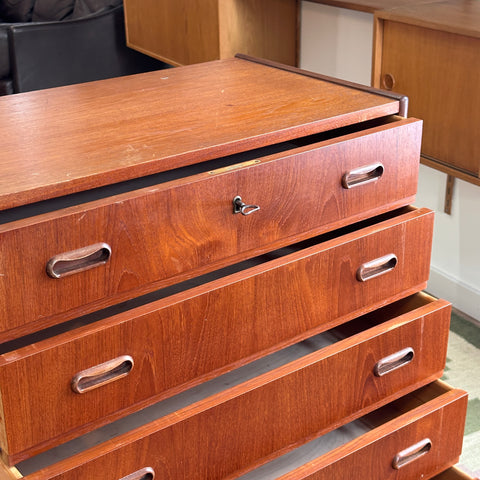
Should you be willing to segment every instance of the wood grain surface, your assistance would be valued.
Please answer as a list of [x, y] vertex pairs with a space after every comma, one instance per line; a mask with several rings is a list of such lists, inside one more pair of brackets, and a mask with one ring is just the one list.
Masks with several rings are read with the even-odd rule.
[[[306, 394], [317, 388], [323, 395], [326, 391], [318, 374], [311, 376], [315, 369], [312, 364], [308, 370], [303, 369], [260, 387], [241, 392], [234, 388], [228, 393], [194, 405], [85, 452], [28, 476], [27, 480], [78, 480], [102, 475], [103, 480], [115, 480], [148, 465], [165, 479], [230, 479], [312, 438], [312, 434], [319, 426], [318, 419], [329, 414], [320, 398]], [[408, 399], [403, 408], [401, 400], [398, 405], [400, 416], [376, 428], [355, 440], [321, 457], [320, 462], [313, 462], [291, 476], [283, 479], [330, 478], [337, 472], [349, 476], [353, 470], [364, 472], [366, 476], [378, 471], [378, 479], [395, 478], [400, 471], [392, 471], [393, 455], [428, 436], [432, 441], [433, 448], [429, 453], [405, 469], [414, 478], [428, 471], [433, 475], [452, 465], [460, 456], [467, 399], [467, 394], [459, 390], [447, 389], [422, 404], [421, 399]], [[289, 446], [272, 454], [281, 445]], [[334, 404], [335, 410], [342, 404], [340, 400]], [[307, 435], [299, 442], [294, 441], [303, 435]], [[213, 404], [222, 397], [223, 402]], [[325, 475], [319, 467], [327, 469]]]
[[[170, 395], [218, 374], [338, 324], [375, 308], [422, 289], [428, 279], [433, 213], [427, 210], [419, 210], [312, 247], [157, 302], [3, 355], [0, 359], [1, 392], [4, 414], [8, 421], [4, 428], [2, 451], [16, 460], [24, 450], [35, 451], [59, 442]], [[132, 356], [135, 366], [127, 377], [82, 395], [73, 393], [69, 384], [78, 372], [124, 355]], [[356, 274], [363, 263], [392, 252], [398, 256], [398, 264], [392, 271], [366, 282], [357, 281]], [[443, 368], [437, 365], [430, 374]], [[24, 425], [25, 416], [32, 419]]]
[[[3, 274], [0, 278], [0, 291], [4, 300], [0, 307], [0, 339], [12, 338], [172, 284], [182, 280], [338, 227], [410, 203], [416, 192], [421, 121], [401, 120], [369, 130], [337, 138], [239, 166], [217, 170], [14, 222], [0, 226], [0, 254]], [[46, 273], [46, 265], [55, 256], [100, 243], [107, 243], [112, 249], [111, 259], [105, 264], [64, 278], [52, 279]], [[384, 164], [384, 173], [379, 180], [349, 189], [342, 188], [341, 177], [350, 170], [378, 162]], [[248, 217], [233, 214], [233, 197], [240, 195], [245, 202], [260, 205], [261, 209]]]
[[[463, 429], [467, 399], [466, 393], [460, 390], [452, 390], [411, 411], [411, 415], [404, 415], [376, 428], [359, 438], [286, 475], [281, 476], [278, 480], [324, 480], [349, 478], [353, 475], [374, 480], [418, 478], [430, 478], [456, 463], [460, 455], [463, 438]], [[399, 470], [392, 469], [392, 461], [395, 455], [404, 448], [411, 446], [425, 438], [431, 439], [432, 448], [427, 454]], [[447, 475], [446, 478], [460, 479], [464, 477]]]
[[389, 87], [394, 91], [400, 91], [409, 97], [412, 115], [416, 115], [423, 119], [425, 126], [422, 144], [422, 163], [474, 184], [479, 184], [480, 172], [480, 143], [476, 128], [479, 118], [480, 103], [477, 86], [480, 82], [480, 3], [476, 1], [443, 0], [424, 4], [411, 4], [390, 10], [380, 11], [375, 14], [374, 61], [372, 79], [373, 85], [385, 87], [385, 78], [389, 79]]
[[3, 140], [0, 155], [0, 205], [3, 209], [142, 176], [342, 126], [399, 112], [397, 101], [235, 58], [226, 60], [59, 88], [0, 97], [0, 128]]
[[238, 53], [244, 53], [285, 63], [295, 66], [297, 54], [297, 2], [293, 0], [263, 0], [259, 2], [255, 0], [178, 0], [174, 2], [162, 0], [127, 0], [124, 2], [127, 43], [130, 47], [173, 65], [185, 65], [232, 57]]

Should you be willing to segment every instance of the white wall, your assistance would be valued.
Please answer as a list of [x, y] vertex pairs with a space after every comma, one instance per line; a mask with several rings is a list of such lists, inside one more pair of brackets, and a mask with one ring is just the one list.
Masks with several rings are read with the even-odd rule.
[[435, 221], [430, 278], [428, 290], [435, 295], [450, 300], [455, 307], [480, 321], [480, 187], [455, 178], [451, 215], [445, 214], [444, 209], [446, 174], [422, 165], [420, 169], [419, 182], [416, 204], [428, 207], [435, 211]]
[[[427, 290], [434, 295], [444, 298], [452, 302], [455, 307], [480, 321], [480, 187], [456, 179], [455, 184], [451, 216], [443, 213], [446, 181], [446, 175], [434, 169], [421, 165], [416, 205], [428, 207], [436, 212], [430, 278]], [[301, 29], [300, 67], [309, 70], [364, 84], [370, 84], [373, 40], [373, 14], [337, 8], [302, 0]]]
[[367, 13], [337, 8], [310, 2], [303, 1], [301, 7], [301, 29], [300, 68], [360, 83], [369, 85], [371, 80], [371, 57], [373, 38], [373, 15]]

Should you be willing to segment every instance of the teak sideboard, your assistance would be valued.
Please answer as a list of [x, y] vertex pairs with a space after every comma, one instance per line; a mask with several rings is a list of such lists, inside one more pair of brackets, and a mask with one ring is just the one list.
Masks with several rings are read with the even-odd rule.
[[424, 132], [422, 146], [422, 163], [469, 182], [480, 185], [480, 136], [477, 129], [480, 119], [480, 2], [473, 0], [439, 0], [434, 2], [406, 5], [389, 10], [380, 10], [375, 13], [375, 32], [373, 72], [372, 79], [373, 85], [404, 93], [410, 97], [411, 113], [424, 119]]
[[240, 52], [246, 54], [258, 56], [291, 65], [297, 65], [297, 42], [298, 6], [296, 0], [124, 0], [127, 45], [132, 48], [175, 66], [192, 64], [231, 57]]
[[0, 183], [1, 311], [0, 315], [1, 479], [58, 480], [327, 479], [338, 478], [463, 480], [467, 477], [453, 467], [461, 453], [467, 394], [440, 381], [445, 364], [450, 312], [450, 303], [423, 293], [429, 271], [433, 212], [410, 206], [416, 194], [422, 122], [406, 116], [407, 98], [247, 57], [239, 57], [168, 70], [0, 98], [0, 123], [3, 134]]

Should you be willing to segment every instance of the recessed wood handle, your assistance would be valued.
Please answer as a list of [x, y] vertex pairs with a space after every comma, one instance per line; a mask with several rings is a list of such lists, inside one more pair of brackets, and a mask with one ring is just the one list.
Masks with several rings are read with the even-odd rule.
[[414, 357], [414, 350], [410, 347], [401, 350], [378, 361], [374, 368], [374, 373], [378, 378], [406, 365], [412, 361]]
[[360, 167], [352, 170], [344, 174], [342, 178], [342, 184], [343, 188], [348, 189], [376, 181], [381, 178], [384, 172], [384, 166], [380, 163], [376, 163], [371, 165]]
[[393, 254], [389, 254], [366, 263], [362, 264], [357, 271], [357, 280], [363, 282], [370, 280], [379, 276], [387, 273], [393, 270], [397, 264], [398, 261], [396, 256]]
[[398, 453], [394, 458], [392, 463], [392, 467], [397, 470], [410, 463], [416, 460], [426, 454], [431, 450], [432, 446], [431, 439], [426, 438], [404, 450]]
[[126, 355], [124, 355], [82, 371], [76, 374], [73, 378], [71, 383], [71, 387], [74, 392], [81, 394], [102, 386], [114, 381], [122, 378], [129, 374], [134, 365], [133, 357]]
[[155, 477], [155, 473], [153, 469], [149, 467], [145, 467], [147, 468], [144, 468], [119, 479], [120, 480], [153, 480]]
[[98, 243], [72, 251], [63, 253], [56, 255], [49, 260], [46, 266], [46, 270], [48, 275], [53, 278], [58, 279], [68, 275], [78, 273], [104, 264], [111, 258], [111, 247], [105, 243]]

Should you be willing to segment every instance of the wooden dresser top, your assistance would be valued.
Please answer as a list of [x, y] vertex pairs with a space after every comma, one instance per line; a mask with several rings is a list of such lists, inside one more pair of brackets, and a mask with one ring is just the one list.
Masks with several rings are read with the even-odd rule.
[[0, 209], [10, 208], [147, 175], [355, 123], [399, 112], [398, 100], [275, 68], [244, 59], [235, 58], [84, 84], [0, 97], [0, 129], [2, 133], [2, 147], [0, 155]]

